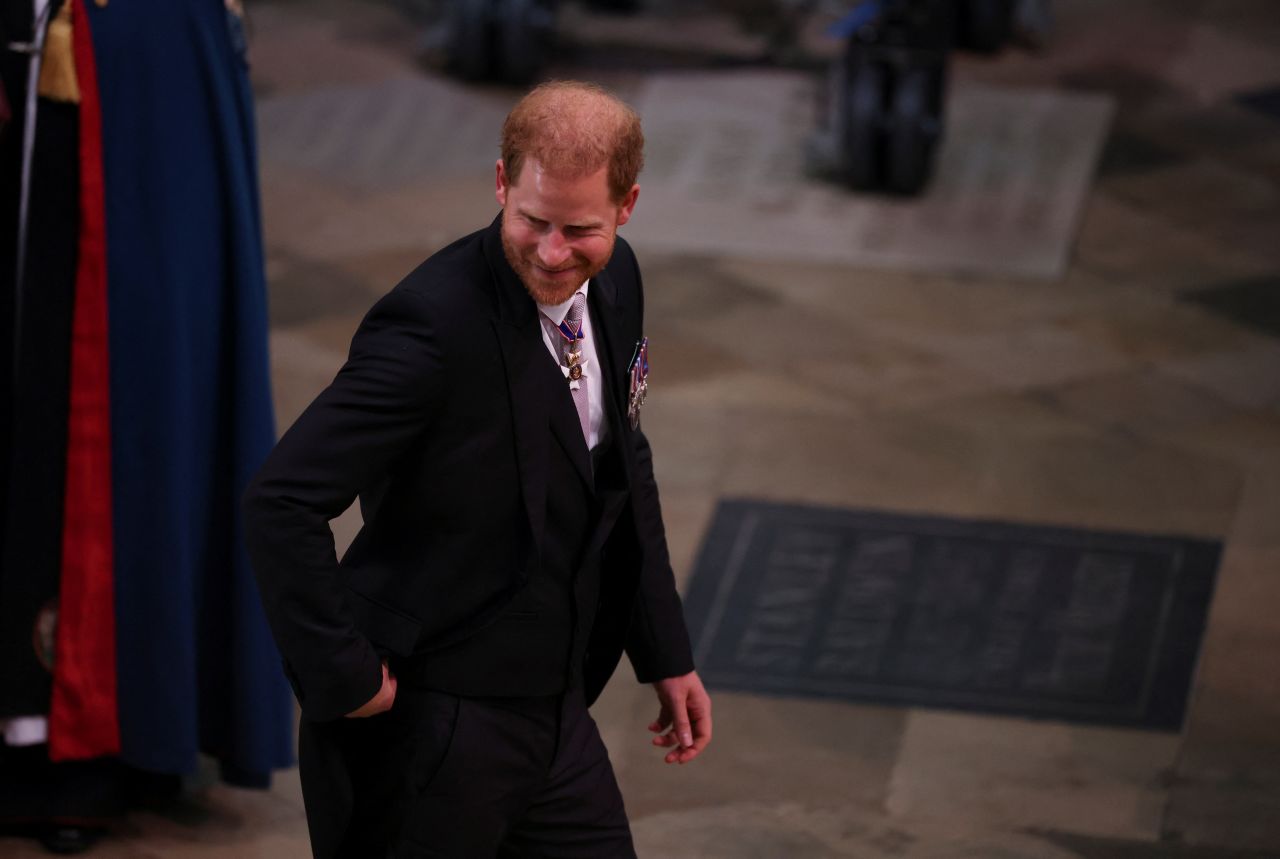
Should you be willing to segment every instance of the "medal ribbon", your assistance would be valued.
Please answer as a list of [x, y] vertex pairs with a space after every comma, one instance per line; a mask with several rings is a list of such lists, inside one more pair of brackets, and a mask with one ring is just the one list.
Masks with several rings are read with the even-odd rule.
[[641, 382], [645, 381], [649, 373], [649, 365], [647, 349], [648, 340], [646, 336], [637, 345], [636, 353], [632, 363], [631, 372], [631, 384], [634, 391]]
[[580, 321], [576, 331], [570, 326], [566, 318], [558, 324], [557, 329], [564, 340], [571, 344], [578, 341], [585, 339], [584, 326]]

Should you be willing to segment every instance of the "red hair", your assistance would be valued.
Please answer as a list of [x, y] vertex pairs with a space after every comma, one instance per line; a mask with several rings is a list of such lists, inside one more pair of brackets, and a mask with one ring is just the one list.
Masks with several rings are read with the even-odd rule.
[[516, 184], [526, 158], [532, 158], [548, 172], [573, 178], [590, 174], [606, 166], [610, 195], [615, 203], [620, 203], [633, 186], [642, 167], [644, 139], [638, 114], [610, 92], [595, 84], [572, 81], [556, 81], [541, 84], [520, 100], [507, 117], [502, 130], [501, 153], [510, 184]]

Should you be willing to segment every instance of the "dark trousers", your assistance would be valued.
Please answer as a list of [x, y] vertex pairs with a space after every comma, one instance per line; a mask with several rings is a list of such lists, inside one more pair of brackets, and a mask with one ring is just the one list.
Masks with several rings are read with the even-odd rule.
[[466, 859], [534, 857], [573, 859], [634, 859], [635, 854], [623, 803], [607, 753], [579, 690], [540, 698], [467, 698], [401, 685], [393, 710], [375, 717], [302, 724], [299, 740], [301, 776], [313, 849], [317, 859]]

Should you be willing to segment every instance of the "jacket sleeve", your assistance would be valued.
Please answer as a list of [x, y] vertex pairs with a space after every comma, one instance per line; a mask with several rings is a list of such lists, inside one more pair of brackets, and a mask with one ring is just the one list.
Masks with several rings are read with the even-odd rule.
[[637, 431], [635, 435], [638, 478], [632, 485], [641, 556], [639, 591], [634, 607], [626, 648], [638, 680], [645, 683], [686, 674], [694, 669], [691, 644], [669, 559], [656, 485], [653, 477], [651, 450], [643, 434]]
[[329, 521], [347, 509], [361, 491], [379, 481], [395, 459], [425, 430], [443, 395], [444, 360], [425, 299], [399, 287], [380, 300], [363, 320], [352, 342], [348, 359], [335, 378], [281, 439], [245, 493], [243, 507], [247, 544], [268, 618], [305, 717], [314, 720], [337, 718], [359, 707], [375, 695], [381, 683], [380, 657], [371, 644], [356, 628], [339, 575], [339, 567]]
[[[626, 651], [639, 681], [646, 683], [690, 673], [694, 668], [691, 644], [669, 556], [656, 481], [654, 477], [651, 448], [643, 432], [638, 429], [630, 433], [634, 454], [631, 496], [640, 554], [640, 580], [626, 645]], [[638, 267], [632, 255], [631, 263], [638, 308], [639, 331], [643, 333], [643, 291]]]

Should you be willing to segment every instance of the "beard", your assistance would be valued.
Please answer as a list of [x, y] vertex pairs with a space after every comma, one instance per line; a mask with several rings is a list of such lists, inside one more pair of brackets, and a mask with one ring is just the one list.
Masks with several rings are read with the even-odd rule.
[[590, 259], [575, 254], [570, 264], [559, 270], [575, 272], [573, 276], [566, 274], [563, 279], [547, 277], [537, 263], [536, 250], [522, 253], [503, 229], [501, 236], [504, 254], [508, 262], [519, 278], [528, 293], [536, 303], [543, 305], [558, 305], [568, 300], [587, 281], [598, 274], [606, 265], [612, 254], [615, 238], [610, 238], [607, 252], [594, 264]]

